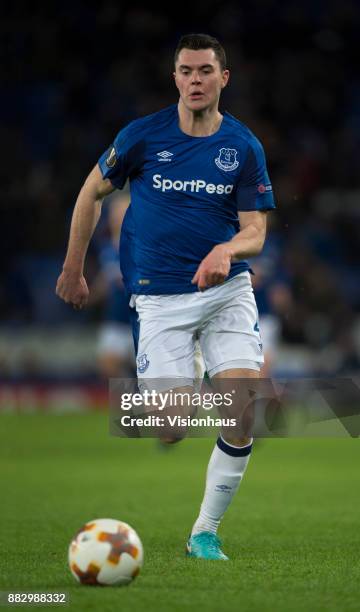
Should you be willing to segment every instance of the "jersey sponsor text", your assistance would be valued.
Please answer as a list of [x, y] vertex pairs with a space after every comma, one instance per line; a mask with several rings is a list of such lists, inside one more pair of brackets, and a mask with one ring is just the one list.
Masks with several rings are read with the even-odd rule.
[[210, 194], [230, 194], [233, 190], [233, 184], [226, 184], [228, 185], [209, 183], [202, 179], [180, 180], [174, 180], [167, 178], [163, 178], [161, 174], [155, 174], [153, 177], [153, 188], [161, 190], [163, 192], [174, 190], [174, 191], [189, 192], [197, 193], [203, 190]]

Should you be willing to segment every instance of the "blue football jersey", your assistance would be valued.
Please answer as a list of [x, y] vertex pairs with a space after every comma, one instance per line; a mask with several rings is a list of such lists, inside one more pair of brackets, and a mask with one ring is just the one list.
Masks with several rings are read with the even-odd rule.
[[[268, 210], [275, 207], [262, 145], [246, 126], [225, 111], [219, 131], [207, 137], [193, 137], [180, 130], [177, 105], [172, 105], [157, 113], [135, 120], [119, 132], [113, 144], [99, 159], [99, 165], [104, 179], [108, 178], [115, 187], [121, 189], [129, 177], [131, 201], [126, 213], [121, 232], [121, 268], [127, 292], [138, 294], [175, 294], [197, 291], [197, 286], [190, 283], [202, 259], [218, 244], [229, 241], [239, 230], [238, 211]], [[250, 268], [245, 260], [232, 264], [229, 278]]]

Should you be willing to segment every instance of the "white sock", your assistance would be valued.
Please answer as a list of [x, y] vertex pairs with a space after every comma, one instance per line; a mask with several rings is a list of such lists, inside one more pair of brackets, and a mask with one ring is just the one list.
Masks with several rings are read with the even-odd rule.
[[217, 441], [209, 462], [207, 472], [205, 493], [201, 506], [199, 515], [193, 527], [191, 535], [194, 535], [204, 531], [216, 533], [221, 520], [233, 497], [239, 487], [249, 461], [252, 447], [252, 442], [243, 447], [236, 447], [229, 444], [220, 436]]

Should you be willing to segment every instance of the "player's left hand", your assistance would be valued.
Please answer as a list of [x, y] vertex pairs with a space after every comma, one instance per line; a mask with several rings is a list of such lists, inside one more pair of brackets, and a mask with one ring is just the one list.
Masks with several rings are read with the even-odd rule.
[[192, 284], [197, 284], [199, 290], [203, 291], [208, 288], [221, 284], [225, 281], [229, 274], [231, 266], [231, 259], [232, 255], [230, 247], [226, 244], [219, 244], [213, 248], [207, 256], [201, 262], [192, 280]]

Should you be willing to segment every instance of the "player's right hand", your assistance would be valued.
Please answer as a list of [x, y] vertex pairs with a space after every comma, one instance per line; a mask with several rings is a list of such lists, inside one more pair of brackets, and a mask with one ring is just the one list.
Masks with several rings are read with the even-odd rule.
[[72, 304], [75, 309], [81, 309], [87, 304], [89, 296], [89, 290], [85, 279], [82, 274], [74, 273], [64, 270], [59, 276], [56, 287], [56, 294], [68, 304]]

